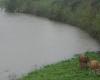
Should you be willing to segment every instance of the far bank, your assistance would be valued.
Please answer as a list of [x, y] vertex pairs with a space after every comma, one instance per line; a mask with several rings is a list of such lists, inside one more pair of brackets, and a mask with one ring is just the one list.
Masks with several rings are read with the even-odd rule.
[[31, 14], [44, 17], [49, 18], [49, 19], [65, 23], [73, 25], [78, 27], [89, 33], [89, 34], [100, 42], [100, 1], [98, 0], [24, 0], [26, 1], [22, 0], [6, 0], [4, 1], [6, 10], [10, 12], [18, 12]]

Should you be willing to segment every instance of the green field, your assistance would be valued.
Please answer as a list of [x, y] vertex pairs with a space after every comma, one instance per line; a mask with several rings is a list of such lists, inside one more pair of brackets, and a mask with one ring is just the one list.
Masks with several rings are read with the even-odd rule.
[[[75, 56], [75, 57], [69, 60], [62, 61], [58, 63], [45, 66], [45, 67], [38, 70], [33, 71], [27, 74], [28, 75], [21, 76], [23, 77], [18, 80], [100, 80], [100, 76], [98, 76], [93, 73], [88, 69], [89, 70], [83, 69], [85, 70], [81, 70], [79, 66], [79, 60], [78, 56]], [[96, 59], [100, 61], [100, 54], [96, 54], [95, 52], [87, 52], [86, 54], [88, 55], [90, 59]]]

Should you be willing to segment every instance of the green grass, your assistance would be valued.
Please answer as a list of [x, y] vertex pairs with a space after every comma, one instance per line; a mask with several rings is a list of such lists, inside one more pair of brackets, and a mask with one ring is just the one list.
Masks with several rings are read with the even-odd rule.
[[[81, 70], [79, 66], [79, 60], [78, 56], [75, 57], [69, 60], [62, 61], [58, 63], [45, 66], [45, 67], [38, 70], [33, 71], [24, 76], [21, 76], [23, 77], [18, 80], [100, 80], [100, 76], [98, 76], [93, 73], [88, 73], [91, 71], [89, 70]], [[92, 59], [96, 59], [100, 61], [100, 55], [96, 54], [94, 53], [96, 52], [87, 52], [86, 54]]]

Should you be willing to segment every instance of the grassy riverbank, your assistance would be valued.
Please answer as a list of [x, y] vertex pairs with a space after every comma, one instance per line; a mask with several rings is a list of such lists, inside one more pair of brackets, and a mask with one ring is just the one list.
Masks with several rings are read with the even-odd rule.
[[[99, 80], [100, 78], [100, 76], [95, 75], [92, 73], [89, 74], [90, 70], [80, 70], [78, 56], [76, 56], [76, 57], [69, 60], [67, 60], [54, 64], [46, 66], [44, 68], [31, 72], [24, 76], [20, 79], [18, 80]], [[86, 54], [92, 59], [96, 59], [100, 61], [100, 54], [98, 55], [99, 54], [95, 54], [95, 52], [87, 52]]]
[[5, 7], [7, 11], [12, 12], [18, 12], [34, 14], [39, 16], [43, 16], [49, 18], [53, 20], [55, 20], [66, 23], [76, 26], [77, 26], [86, 31], [93, 37], [100, 41], [100, 0], [4, 0], [5, 2]]

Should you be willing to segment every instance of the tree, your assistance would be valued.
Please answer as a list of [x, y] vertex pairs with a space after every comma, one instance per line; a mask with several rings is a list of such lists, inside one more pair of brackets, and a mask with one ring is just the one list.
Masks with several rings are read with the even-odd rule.
[[17, 4], [16, 5], [17, 0], [8, 0], [6, 3], [6, 10], [12, 12], [14, 12], [16, 10]]

